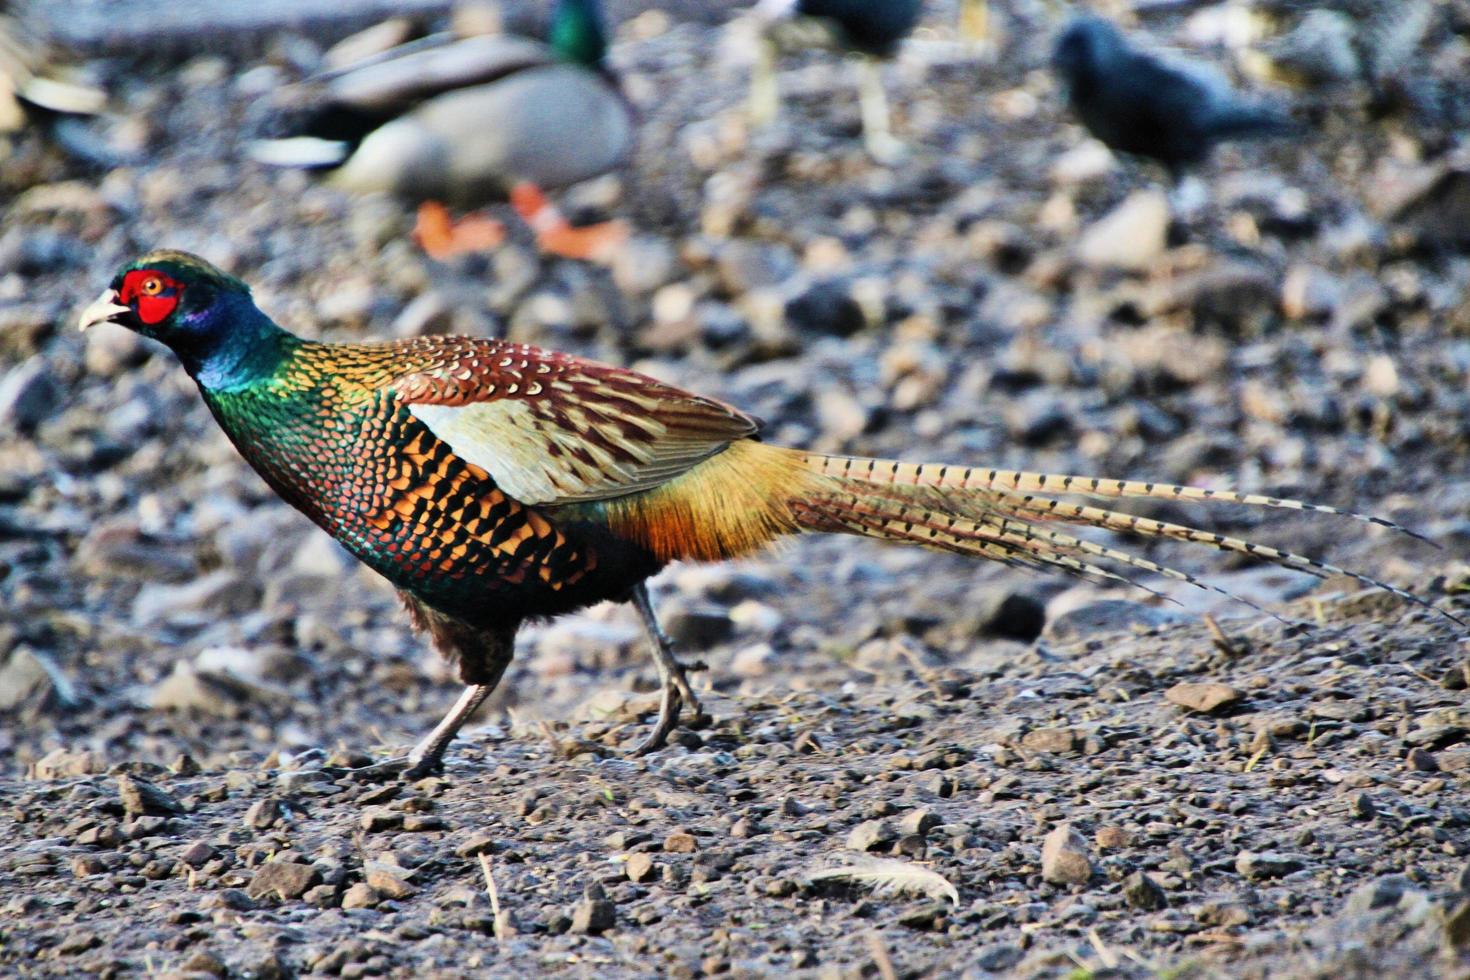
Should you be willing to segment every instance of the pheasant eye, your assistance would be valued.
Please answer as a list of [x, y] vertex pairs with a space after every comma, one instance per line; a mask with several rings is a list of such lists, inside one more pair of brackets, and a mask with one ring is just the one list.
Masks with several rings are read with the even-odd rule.
[[162, 280], [157, 277], [151, 277], [143, 281], [139, 288], [141, 293], [148, 296], [154, 296], [158, 295], [163, 291], [164, 287]]

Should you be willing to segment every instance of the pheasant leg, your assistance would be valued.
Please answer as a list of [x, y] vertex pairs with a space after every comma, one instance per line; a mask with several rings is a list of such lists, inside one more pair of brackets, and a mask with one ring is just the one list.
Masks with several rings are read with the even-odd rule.
[[683, 705], [688, 704], [697, 719], [704, 714], [699, 700], [688, 680], [685, 666], [678, 661], [673, 652], [672, 643], [661, 627], [652, 608], [645, 584], [640, 583], [633, 590], [632, 599], [639, 612], [653, 645], [656, 665], [660, 678], [662, 694], [658, 718], [653, 731], [633, 752], [634, 755], [645, 755], [666, 745], [667, 739], [678, 723]]
[[407, 758], [408, 769], [404, 776], [409, 779], [416, 779], [428, 775], [438, 767], [447, 748], [465, 722], [493, 691], [495, 686], [494, 682], [467, 686], [455, 704], [437, 726], [416, 745]]

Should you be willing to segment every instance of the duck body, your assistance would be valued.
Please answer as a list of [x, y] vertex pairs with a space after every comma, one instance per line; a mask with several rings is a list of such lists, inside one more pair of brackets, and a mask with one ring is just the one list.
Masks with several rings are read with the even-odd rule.
[[307, 139], [268, 140], [256, 144], [255, 156], [264, 162], [335, 170], [329, 180], [345, 189], [361, 192], [386, 191], [414, 202], [445, 201], [468, 208], [503, 199], [516, 184], [527, 183], [546, 190], [559, 189], [616, 169], [629, 158], [635, 135], [634, 111], [602, 62], [607, 47], [596, 0], [561, 0], [554, 13], [549, 45], [514, 35], [480, 36], [436, 43], [419, 41], [307, 82], [310, 103], [298, 124]]
[[387, 191], [404, 198], [441, 200], [465, 207], [503, 198], [518, 183], [530, 183], [547, 190], [560, 189], [617, 169], [629, 156], [635, 131], [632, 115], [620, 93], [599, 76], [577, 65], [549, 63], [521, 70], [496, 81], [446, 92], [370, 132], [331, 178], [335, 185], [358, 192]]

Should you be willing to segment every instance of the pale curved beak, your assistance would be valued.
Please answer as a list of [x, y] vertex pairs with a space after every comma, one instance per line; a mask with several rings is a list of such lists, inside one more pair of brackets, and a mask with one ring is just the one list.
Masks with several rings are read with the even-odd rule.
[[107, 322], [113, 322], [114, 318], [120, 314], [130, 312], [130, 308], [117, 302], [119, 296], [115, 290], [109, 289], [104, 292], [83, 311], [79, 320], [79, 329], [84, 331], [97, 324]]

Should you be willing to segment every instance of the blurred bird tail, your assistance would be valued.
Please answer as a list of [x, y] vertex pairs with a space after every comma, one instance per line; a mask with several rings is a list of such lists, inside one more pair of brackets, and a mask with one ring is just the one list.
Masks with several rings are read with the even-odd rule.
[[252, 141], [247, 148], [248, 155], [257, 162], [270, 166], [306, 169], [325, 169], [339, 166], [351, 152], [351, 145], [344, 141], [323, 139], [311, 136], [299, 136], [277, 139], [264, 139]]
[[1096, 505], [1059, 499], [1063, 496], [1090, 498], [1145, 498], [1178, 501], [1210, 501], [1329, 514], [1420, 536], [1384, 519], [1295, 500], [1167, 484], [811, 454], [779, 449], [800, 457], [804, 470], [820, 479], [788, 503], [801, 531], [849, 533], [977, 556], [1035, 570], [1059, 570], [1091, 578], [1137, 585], [1128, 573], [1150, 573], [1216, 592], [1259, 609], [1250, 602], [1185, 573], [1106, 544], [1064, 532], [1055, 525], [1080, 525], [1144, 537], [1175, 539], [1239, 553], [1319, 577], [1341, 574], [1424, 607], [1435, 608], [1415, 595], [1372, 578], [1301, 555], [1185, 525], [1138, 516]]
[[1219, 114], [1212, 122], [1211, 128], [1215, 136], [1222, 140], [1256, 138], [1282, 137], [1300, 133], [1302, 128], [1298, 122], [1283, 112], [1269, 107], [1253, 106], [1232, 106]]

